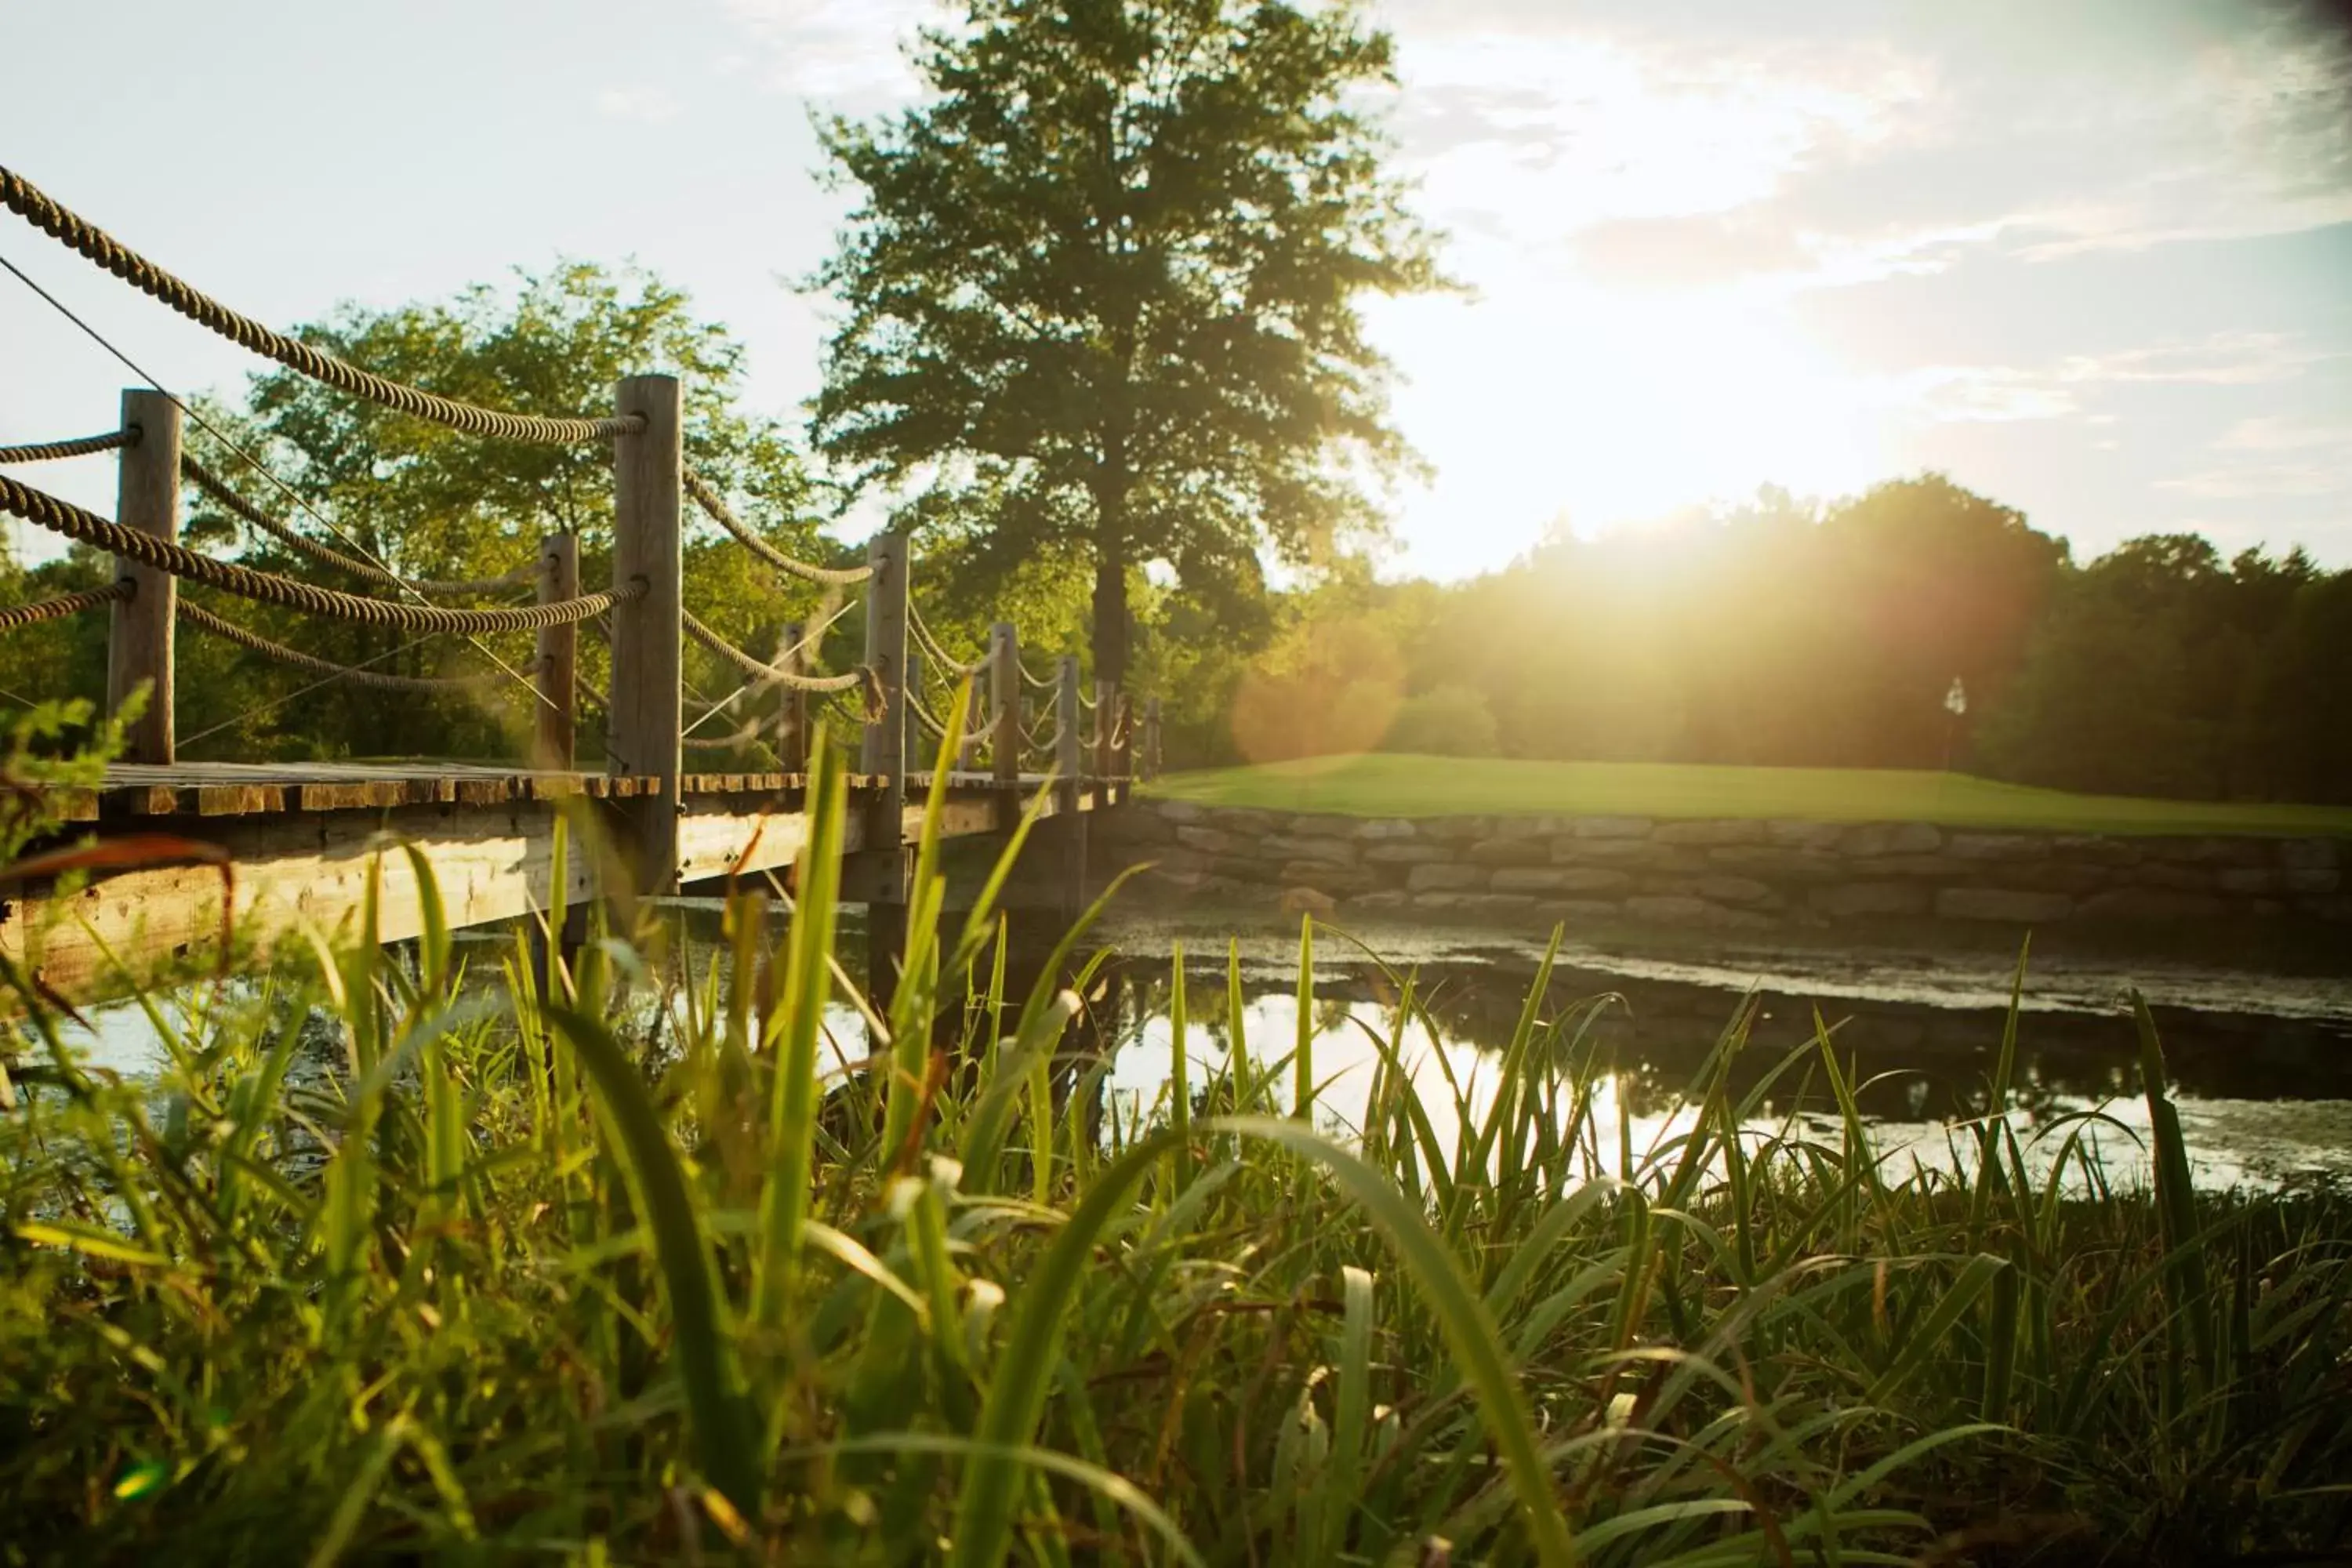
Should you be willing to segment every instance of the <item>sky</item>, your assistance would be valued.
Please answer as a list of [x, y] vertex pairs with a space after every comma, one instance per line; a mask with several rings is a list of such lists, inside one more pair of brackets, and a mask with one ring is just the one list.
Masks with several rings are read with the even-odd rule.
[[[1373, 335], [1399, 369], [1393, 416], [1431, 472], [1387, 499], [1394, 527], [1383, 570], [1451, 578], [1502, 566], [1558, 529], [1589, 534], [1735, 502], [1768, 484], [1826, 499], [1927, 468], [2018, 508], [2086, 559], [2137, 533], [2196, 530], [2224, 548], [2302, 543], [2327, 564], [2352, 565], [2352, 56], [2341, 37], [2256, 0], [1380, 0], [1370, 15], [1397, 37], [1401, 86], [1387, 100], [1396, 157], [1463, 292], [1371, 305]], [[902, 43], [935, 10], [923, 0], [340, 0], [336, 3], [0, 0], [0, 162], [204, 289], [274, 325], [316, 319], [344, 300], [389, 306], [569, 257], [650, 267], [749, 345], [751, 402], [793, 423], [816, 385], [827, 305], [793, 289], [827, 254], [849, 198], [819, 189], [810, 110], [882, 113], [915, 100]], [[0, 445], [108, 428], [129, 374], [14, 279], [0, 274]], [[0, 213], [0, 250], [175, 391], [237, 391], [256, 363]], [[107, 458], [21, 473], [100, 510], [113, 500]]]

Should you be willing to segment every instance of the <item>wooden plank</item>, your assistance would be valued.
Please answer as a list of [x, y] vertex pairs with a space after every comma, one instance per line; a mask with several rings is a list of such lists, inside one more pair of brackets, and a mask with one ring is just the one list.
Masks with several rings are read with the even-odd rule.
[[194, 791], [196, 814], [202, 816], [240, 816], [262, 813], [281, 812], [284, 808], [284, 787], [279, 785], [254, 784], [215, 784], [198, 785]]
[[[761, 871], [780, 871], [797, 857], [807, 835], [807, 818], [798, 812], [740, 813], [704, 805], [691, 805], [678, 817], [681, 883], [723, 877], [740, 864], [744, 874]], [[856, 849], [863, 838], [862, 825], [853, 816], [846, 826], [847, 848]]]
[[[222, 817], [203, 835], [236, 857], [236, 895], [240, 941], [248, 937], [265, 951], [300, 921], [313, 921], [329, 933], [354, 928], [370, 860], [382, 854], [380, 931], [388, 942], [412, 938], [422, 931], [422, 898], [408, 856], [383, 851], [393, 842], [371, 816], [342, 813], [320, 816]], [[61, 906], [38, 889], [9, 903], [0, 924], [0, 950], [34, 966], [44, 980], [68, 996], [89, 995], [112, 977], [101, 941], [140, 973], [164, 960], [199, 957], [214, 948], [220, 927], [223, 885], [219, 871], [208, 867], [165, 867], [128, 871], [100, 879]], [[429, 855], [451, 926], [461, 927], [520, 916], [548, 904], [555, 808], [525, 806], [515, 812], [445, 814], [435, 808], [404, 807], [392, 816], [389, 830]], [[576, 902], [594, 896], [594, 860], [574, 851], [568, 860], [567, 898]]]
[[152, 784], [135, 785], [109, 795], [120, 798], [131, 815], [166, 816], [177, 814], [182, 809], [181, 792], [170, 784]]

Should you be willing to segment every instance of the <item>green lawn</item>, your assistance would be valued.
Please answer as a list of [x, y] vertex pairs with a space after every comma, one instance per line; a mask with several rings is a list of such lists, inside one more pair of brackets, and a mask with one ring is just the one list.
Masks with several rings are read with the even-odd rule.
[[1923, 820], [1956, 826], [2124, 833], [2352, 834], [2352, 808], [2181, 801], [2083, 795], [2009, 784], [1960, 774], [1920, 771], [1545, 762], [1372, 754], [1172, 774], [1147, 787], [1148, 795], [1212, 805], [1371, 816], [1417, 817], [1453, 815], [1628, 815], [1658, 817], [1778, 817], [1835, 821]]

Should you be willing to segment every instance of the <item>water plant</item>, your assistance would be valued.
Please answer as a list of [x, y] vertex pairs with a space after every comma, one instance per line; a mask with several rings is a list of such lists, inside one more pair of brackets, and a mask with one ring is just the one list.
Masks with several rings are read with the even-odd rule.
[[[2031, 1164], [2005, 1108], [2015, 1052], [2004, 1048], [1959, 1173], [1892, 1170], [1871, 1144], [1832, 1029], [1734, 1091], [1744, 1016], [1717, 1039], [1668, 1135], [1637, 1143], [1585, 1005], [1553, 994], [1549, 960], [1486, 1085], [1449, 1082], [1454, 1136], [1442, 1136], [1412, 1072], [1425, 1019], [1404, 972], [1360, 1127], [1318, 1118], [1312, 1040], [1249, 1042], [1231, 968], [1221, 1064], [1189, 1062], [1137, 1127], [1089, 1115], [1099, 969], [1080, 925], [1018, 995], [994, 878], [960, 921], [944, 916], [934, 833], [922, 839], [899, 983], [877, 1016], [836, 962], [832, 889], [847, 797], [835, 760], [818, 765], [797, 899], [781, 925], [749, 885], [730, 899], [727, 953], [648, 959], [644, 931], [598, 910], [590, 942], [567, 951], [559, 908], [473, 973], [438, 920], [409, 954], [322, 938], [263, 977], [148, 1000], [165, 1056], [152, 1079], [117, 1079], [78, 1058], [68, 1021], [26, 974], [0, 967], [25, 1019], [0, 1157], [0, 1560], [294, 1561], [744, 1558], [793, 1563], [1766, 1564], [2213, 1559], [2347, 1549], [2352, 1512], [2352, 1206], [2339, 1197], [2195, 1194], [2154, 1030], [2142, 1018], [2141, 1074], [2154, 1125], [2153, 1192], [2107, 1184], [2077, 1121]], [[1844, 1113], [1832, 1132], [1750, 1127], [1766, 1089], [1790, 1073], [1825, 1079]]]

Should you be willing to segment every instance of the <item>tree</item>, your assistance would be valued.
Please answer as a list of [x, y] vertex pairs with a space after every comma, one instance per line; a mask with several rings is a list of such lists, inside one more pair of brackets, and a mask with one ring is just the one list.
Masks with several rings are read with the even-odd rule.
[[[688, 460], [786, 550], [818, 560], [832, 551], [799, 510], [806, 487], [798, 458], [776, 424], [738, 412], [743, 352], [721, 326], [697, 320], [686, 296], [650, 276], [573, 263], [519, 278], [513, 289], [471, 288], [453, 300], [381, 308], [349, 306], [298, 333], [306, 341], [395, 379], [500, 407], [564, 415], [608, 409], [616, 379], [641, 371], [672, 371], [685, 381]], [[489, 577], [530, 563], [543, 535], [566, 531], [581, 535], [583, 584], [600, 585], [609, 574], [613, 494], [610, 444], [520, 445], [467, 437], [351, 397], [288, 370], [256, 375], [241, 409], [208, 405], [206, 417], [258, 454], [287, 488], [268, 484], [197, 428], [191, 449], [255, 503], [337, 548], [370, 554], [411, 577]], [[371, 693], [367, 700], [202, 637], [183, 639], [182, 731], [230, 726], [215, 746], [245, 756], [290, 748], [311, 754], [499, 754], [514, 751], [528, 699], [514, 687], [492, 687], [490, 697]], [[777, 583], [688, 508], [687, 601], [704, 620], [753, 651], [769, 652], [800, 584]], [[243, 604], [218, 607], [258, 631], [338, 663], [432, 675], [462, 642], [316, 620]], [[258, 534], [236, 544], [244, 529], [207, 497], [191, 495], [190, 538], [261, 566], [325, 582], [335, 575]], [[714, 694], [741, 679], [692, 648], [688, 677]], [[511, 666], [531, 657], [529, 633], [481, 639]], [[601, 679], [603, 646], [592, 634], [580, 642], [583, 677]]]
[[1438, 287], [1430, 234], [1404, 213], [1401, 185], [1381, 169], [1387, 137], [1361, 108], [1360, 89], [1391, 83], [1391, 41], [1347, 4], [1307, 9], [1275, 0], [975, 0], [965, 27], [924, 33], [917, 63], [931, 101], [867, 126], [835, 119], [823, 132], [834, 180], [862, 196], [820, 281], [847, 307], [829, 344], [814, 423], [816, 444], [866, 486], [919, 487], [974, 542], [973, 566], [996, 575], [1037, 554], [1076, 553], [1090, 563], [1096, 677], [1120, 681], [1127, 672], [1129, 574], [1154, 561], [1171, 567], [1189, 596], [1228, 599], [1261, 591], [1260, 549], [1299, 561], [1373, 521], [1357, 481], [1392, 470], [1408, 454], [1385, 418], [1388, 366], [1363, 334], [1360, 300]]

